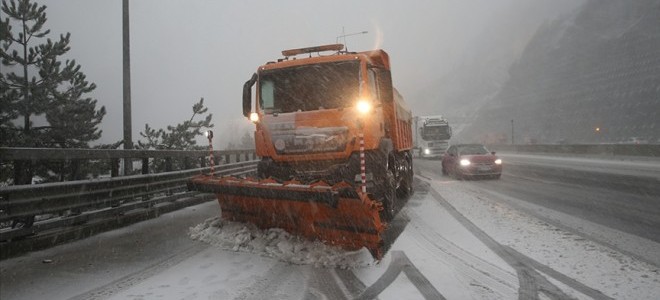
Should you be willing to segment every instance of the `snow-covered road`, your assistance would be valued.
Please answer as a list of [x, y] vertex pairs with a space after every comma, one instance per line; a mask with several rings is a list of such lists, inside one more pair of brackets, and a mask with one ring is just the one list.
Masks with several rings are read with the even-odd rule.
[[564, 156], [536, 154], [506, 153], [498, 153], [507, 163], [531, 166], [540, 166], [585, 171], [602, 172], [600, 173], [653, 177], [660, 180], [660, 159], [655, 158], [616, 156], [609, 157], [587, 156], [580, 157], [572, 156]]
[[[571, 297], [582, 299], [600, 298], [629, 299], [652, 299], [660, 293], [660, 277], [657, 266], [643, 262], [594, 241], [552, 225], [531, 215], [496, 197], [472, 182], [463, 182], [445, 179], [433, 181], [439, 195], [476, 226], [505, 249], [514, 259], [514, 263], [523, 263], [527, 269], [517, 276], [529, 276], [530, 268], [536, 275], [531, 276], [540, 289], [547, 288], [546, 284], [551, 284], [566, 294], [559, 298]], [[660, 245], [639, 237], [630, 236], [628, 242], [653, 247], [645, 251], [655, 251]]]
[[[513, 187], [527, 188], [543, 193], [569, 197], [574, 194], [570, 185], [537, 180], [527, 181], [506, 172], [501, 181], [459, 181], [440, 175], [439, 161], [425, 161], [417, 166], [416, 191], [393, 221], [397, 237], [381, 262], [373, 262], [365, 250], [349, 253], [300, 240], [278, 231], [260, 231], [248, 226], [225, 223], [218, 219], [219, 208], [216, 202], [210, 202], [178, 211], [122, 229], [104, 233], [84, 240], [0, 262], [0, 299], [344, 299], [348, 298], [411, 299], [506, 299], [525, 298], [532, 299], [552, 297], [586, 299], [652, 299], [660, 294], [660, 270], [652, 262], [660, 244], [630, 229], [618, 230], [615, 223], [605, 225], [584, 213], [573, 213], [549, 208], [546, 202], [555, 200], [540, 201], [532, 192], [523, 193]], [[641, 198], [631, 202], [647, 201], [642, 195], [628, 195]], [[552, 187], [548, 191], [541, 189], [543, 185]], [[577, 187], [587, 191], [593, 187]]]

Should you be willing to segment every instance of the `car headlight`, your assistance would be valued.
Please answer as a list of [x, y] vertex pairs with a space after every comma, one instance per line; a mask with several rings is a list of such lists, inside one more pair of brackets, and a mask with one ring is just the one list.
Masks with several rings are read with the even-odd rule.
[[463, 166], [468, 166], [472, 163], [467, 159], [461, 159], [460, 161], [460, 165]]
[[362, 114], [366, 114], [370, 112], [372, 107], [372, 104], [368, 101], [364, 99], [359, 99], [356, 105], [357, 110]]
[[497, 165], [501, 165], [502, 164], [502, 160], [501, 159], [497, 159], [493, 162]]

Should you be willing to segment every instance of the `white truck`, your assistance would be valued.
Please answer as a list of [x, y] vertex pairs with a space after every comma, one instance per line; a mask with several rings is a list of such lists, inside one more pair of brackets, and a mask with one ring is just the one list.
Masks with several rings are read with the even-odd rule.
[[413, 144], [415, 149], [414, 153], [418, 156], [424, 158], [440, 158], [449, 146], [449, 140], [452, 134], [452, 131], [447, 120], [442, 115], [436, 115], [434, 116], [416, 116], [413, 120]]

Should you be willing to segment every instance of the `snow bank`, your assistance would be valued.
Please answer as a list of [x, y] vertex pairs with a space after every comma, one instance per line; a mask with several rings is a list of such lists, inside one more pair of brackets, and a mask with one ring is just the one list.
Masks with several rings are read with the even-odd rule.
[[345, 269], [366, 267], [375, 264], [374, 260], [366, 248], [356, 251], [347, 251], [335, 246], [330, 246], [317, 241], [310, 241], [290, 234], [283, 230], [278, 228], [262, 230], [251, 224], [247, 224], [225, 221], [219, 217], [215, 217], [206, 220], [202, 223], [190, 228], [189, 234], [192, 239], [205, 242], [224, 250], [236, 251], [253, 253], [268, 257], [272, 257], [291, 264], [310, 265], [318, 267], [337, 267]]

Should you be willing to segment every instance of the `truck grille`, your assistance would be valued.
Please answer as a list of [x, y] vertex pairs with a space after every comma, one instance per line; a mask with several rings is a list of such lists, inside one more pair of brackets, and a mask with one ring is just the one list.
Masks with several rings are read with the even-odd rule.
[[345, 127], [327, 127], [323, 128], [300, 128], [292, 130], [274, 131], [272, 137], [275, 149], [278, 154], [304, 154], [324, 152], [336, 152], [345, 150], [348, 140], [348, 129]]

